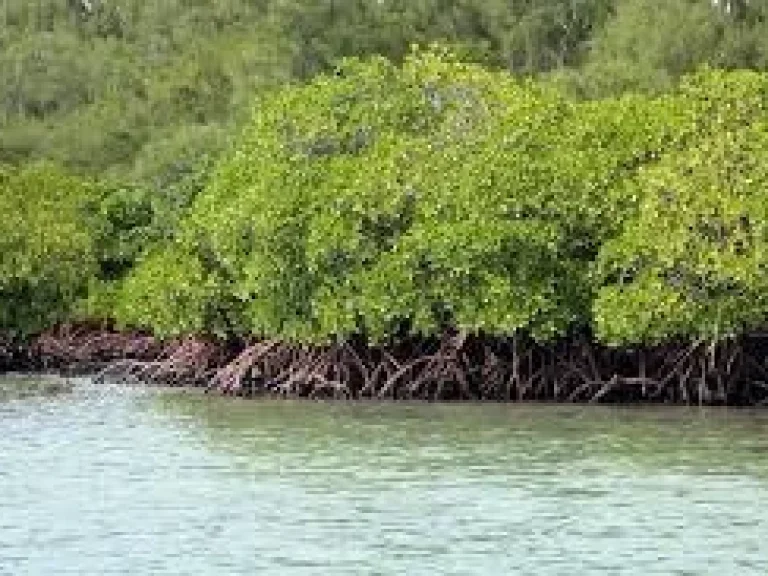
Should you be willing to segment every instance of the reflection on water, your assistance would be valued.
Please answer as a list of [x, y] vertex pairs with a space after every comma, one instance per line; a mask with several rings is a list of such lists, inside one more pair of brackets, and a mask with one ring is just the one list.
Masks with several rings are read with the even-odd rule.
[[326, 404], [303, 401], [251, 401], [123, 388], [103, 389], [83, 382], [70, 394], [0, 403], [0, 574], [330, 574], [529, 574], [534, 575], [671, 574], [768, 575], [768, 413], [744, 411], [544, 406], [461, 405]]
[[69, 392], [73, 389], [73, 384], [71, 380], [53, 376], [38, 376], [22, 374], [5, 374], [0, 377], [0, 402], [24, 398], [33, 396], [59, 394]]

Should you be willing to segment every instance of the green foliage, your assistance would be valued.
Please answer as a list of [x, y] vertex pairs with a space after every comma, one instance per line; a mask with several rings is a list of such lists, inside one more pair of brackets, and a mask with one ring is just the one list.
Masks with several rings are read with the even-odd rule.
[[[765, 322], [763, 153], [768, 87], [768, 15], [764, 3], [735, 0], [551, 0], [285, 1], [237, 0], [222, 2], [94, 0], [91, 10], [74, 0], [6, 1], [0, 21], [0, 161], [12, 166], [0, 175], [0, 328], [30, 332], [71, 317], [108, 317], [168, 334], [190, 332], [245, 333], [316, 342], [359, 334], [376, 341], [411, 333], [434, 334], [447, 325], [492, 335], [524, 331], [544, 340], [589, 327], [610, 343], [657, 340], [680, 336], [712, 340]], [[438, 39], [452, 50], [411, 51]]]
[[30, 3], [25, 0], [7, 0], [0, 15], [0, 161], [19, 163], [42, 158], [76, 170], [99, 174], [108, 169], [125, 177], [134, 171], [134, 160], [146, 146], [154, 146], [157, 138], [167, 139], [169, 132], [189, 133], [199, 126], [209, 127], [209, 135], [236, 122], [259, 87], [287, 78], [289, 54], [259, 2], [236, 0], [224, 3], [190, 3], [184, 0], [153, 1], [136, 0], [126, 4], [104, 0], [91, 2], [93, 10], [87, 11], [76, 0], [54, 0]]
[[[430, 218], [429, 212], [415, 212], [414, 184], [439, 203], [440, 190], [431, 191], [422, 171], [437, 168], [431, 158], [449, 159], [447, 154], [487, 127], [486, 116], [495, 113], [490, 106], [500, 104], [502, 92], [515, 85], [478, 68], [443, 61], [432, 54], [409, 59], [401, 70], [381, 58], [365, 64], [347, 60], [332, 77], [320, 77], [308, 86], [280, 90], [266, 97], [257, 105], [252, 123], [229, 158], [218, 168], [208, 189], [195, 204], [185, 229], [186, 244], [205, 262], [206, 268], [230, 280], [232, 295], [242, 303], [247, 330], [290, 338], [322, 338], [355, 330], [347, 315], [330, 315], [325, 293], [356, 283], [351, 277], [365, 273], [410, 225], [409, 218]], [[368, 322], [370, 329], [377, 320], [374, 316]]]
[[48, 163], [29, 164], [21, 168], [5, 168], [0, 171], [0, 262], [0, 330], [26, 334], [33, 333], [59, 322], [86, 317], [103, 319], [112, 317], [116, 293], [138, 261], [143, 261], [146, 255], [175, 236], [178, 222], [201, 186], [199, 180], [208, 160], [201, 160], [188, 174], [179, 176], [169, 185], [167, 196], [145, 186], [81, 177]]
[[[593, 306], [595, 330], [600, 337], [612, 343], [662, 341], [679, 337], [715, 340], [740, 333], [763, 323], [768, 316], [764, 302], [765, 263], [760, 261], [765, 241], [764, 152], [764, 125], [768, 110], [768, 77], [760, 73], [705, 70], [683, 79], [676, 96], [687, 112], [689, 133], [674, 151], [662, 157], [658, 165], [645, 166], [637, 177], [626, 182], [625, 187], [641, 203], [621, 219], [621, 233], [604, 244], [596, 261], [597, 279], [602, 283]], [[749, 232], [740, 229], [743, 218], [749, 224]], [[708, 236], [714, 229], [723, 232], [718, 238]]]
[[274, 10], [276, 19], [292, 44], [293, 74], [303, 78], [310, 77], [319, 72], [329, 71], [340, 57], [382, 55], [398, 63], [407, 56], [412, 45], [427, 45], [437, 41], [451, 44], [459, 51], [463, 60], [483, 63], [523, 74], [533, 74], [579, 63], [586, 50], [588, 41], [594, 30], [600, 27], [608, 15], [613, 0], [546, 0], [509, 2], [505, 0], [390, 0], [378, 2], [292, 0], [276, 4]]
[[[599, 101], [573, 102], [546, 84], [518, 81], [507, 75], [458, 61], [447, 52], [435, 49], [410, 55], [400, 67], [382, 59], [344, 61], [333, 75], [320, 76], [307, 85], [284, 88], [263, 96], [255, 107], [252, 121], [213, 174], [209, 187], [197, 197], [181, 227], [179, 242], [189, 263], [177, 269], [178, 252], [154, 258], [151, 265], [169, 270], [167, 275], [137, 270], [154, 302], [170, 301], [178, 286], [208, 285], [194, 297], [186, 321], [204, 330], [235, 329], [271, 337], [320, 341], [360, 334], [377, 341], [406, 333], [434, 334], [449, 325], [473, 332], [505, 334], [523, 330], [542, 340], [592, 325], [593, 311], [602, 337], [616, 341], [619, 317], [609, 306], [623, 307], [611, 279], [622, 260], [608, 256], [627, 243], [626, 258], [638, 248], [627, 240], [641, 234], [632, 230], [646, 220], [652, 193], [645, 178], [708, 142], [719, 142], [722, 130], [740, 131], [761, 112], [767, 92], [763, 75], [702, 71], [686, 79], [677, 92], [659, 97], [629, 96]], [[670, 304], [667, 288], [645, 275], [636, 309], [658, 315]], [[665, 327], [643, 329], [643, 323], [626, 320], [622, 339], [662, 338]], [[154, 326], [185, 325], [148, 312], [135, 318]], [[138, 288], [135, 284], [122, 296], [129, 302]], [[653, 242], [659, 230], [643, 232]]]
[[153, 253], [143, 260], [141, 266], [132, 272], [120, 286], [120, 296], [114, 299], [113, 313], [124, 324], [136, 326], [151, 326], [158, 335], [165, 336], [186, 333], [198, 333], [206, 329], [205, 320], [206, 307], [212, 295], [213, 285], [208, 281], [199, 261], [182, 251], [167, 246], [162, 252]]
[[[194, 141], [188, 143], [183, 153], [179, 152], [179, 140], [158, 140], [158, 145], [141, 153], [142, 162], [137, 162], [136, 178], [141, 184], [122, 182], [117, 179], [107, 179], [100, 181], [98, 200], [93, 205], [93, 216], [94, 255], [98, 265], [96, 273], [89, 283], [87, 297], [78, 304], [76, 311], [81, 318], [114, 318], [115, 313], [129, 319], [128, 323], [141, 322], [146, 312], [142, 304], [133, 304], [121, 312], [116, 312], [120, 294], [133, 289], [142, 290], [147, 279], [138, 278], [132, 273], [137, 265], [147, 259], [158, 259], [157, 253], [176, 240], [180, 223], [194, 200], [206, 184], [215, 156], [206, 151], [207, 145], [197, 148]], [[194, 271], [174, 261], [175, 270], [194, 275]], [[142, 302], [144, 296], [134, 292], [133, 297]], [[175, 152], [176, 161], [171, 161], [168, 150]], [[203, 134], [202, 142], [207, 142], [209, 136], [206, 130]]]
[[603, 247], [598, 262], [603, 276], [610, 281], [600, 291], [594, 305], [597, 332], [603, 339], [617, 343], [640, 341], [663, 341], [676, 337], [715, 340], [735, 335], [762, 325], [768, 316], [768, 125], [765, 116], [749, 128], [719, 133], [682, 152], [670, 155], [658, 165], [642, 171], [637, 181], [645, 197], [637, 216], [627, 222], [621, 235]]
[[71, 169], [99, 174], [106, 170], [131, 178], [144, 150], [156, 147], [158, 142], [205, 127], [211, 146], [222, 142], [213, 133], [232, 130], [249, 110], [254, 95], [266, 87], [331, 71], [341, 57], [379, 55], [400, 63], [413, 44], [426, 45], [436, 40], [454, 46], [463, 59], [526, 76], [554, 72], [581, 95], [598, 96], [632, 90], [657, 92], [671, 88], [680, 76], [704, 65], [764, 70], [768, 61], [768, 16], [764, 2], [723, 1], [717, 6], [709, 0], [516, 0], [389, 0], [381, 2], [294, 0], [268, 2], [261, 0], [231, 0], [227, 2], [152, 1], [76, 0], [5, 0], [0, 16], [0, 161], [15, 164], [44, 158]]
[[92, 230], [93, 224], [89, 219], [90, 207], [97, 198], [96, 189], [92, 182], [76, 177], [50, 165], [29, 165], [21, 169], [5, 169], [0, 174], [0, 263], [0, 330], [26, 333], [33, 332], [62, 320], [68, 315], [74, 303], [83, 293], [89, 279], [96, 271]]
[[617, 0], [613, 15], [595, 35], [592, 41], [592, 48], [582, 68], [565, 72], [568, 83], [582, 95], [596, 97], [633, 91], [657, 93], [672, 89], [680, 77], [704, 65], [733, 69], [751, 68], [765, 71], [768, 64], [768, 9], [763, 2], [745, 2], [724, 0], [718, 3], [711, 0]]

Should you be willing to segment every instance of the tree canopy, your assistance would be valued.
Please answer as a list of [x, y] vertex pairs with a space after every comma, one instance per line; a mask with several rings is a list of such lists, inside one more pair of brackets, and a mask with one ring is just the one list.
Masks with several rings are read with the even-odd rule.
[[[609, 342], [639, 342], [680, 336], [716, 338], [759, 324], [766, 317], [763, 302], [765, 232], [762, 223], [761, 138], [768, 84], [761, 74], [706, 71], [688, 77], [676, 91], [658, 96], [631, 95], [585, 102], [575, 100], [546, 83], [523, 80], [462, 61], [441, 49], [411, 54], [400, 67], [385, 59], [349, 60], [307, 84], [279, 89], [259, 98], [251, 119], [191, 207], [171, 248], [165, 247], [132, 272], [120, 296], [122, 320], [171, 331], [188, 329], [255, 334], [288, 340], [323, 341], [363, 334], [373, 341], [409, 334], [435, 335], [449, 325], [473, 333], [504, 335], [521, 331], [545, 340], [590, 328]], [[685, 283], [702, 284], [697, 303], [683, 302]], [[715, 227], [732, 240], [706, 240], [698, 235]], [[676, 306], [668, 297], [676, 289]]]
[[54, 0], [43, 4], [7, 0], [0, 25], [0, 233], [0, 329], [27, 332], [73, 317], [113, 317], [124, 325], [146, 327], [161, 333], [255, 334], [284, 340], [325, 341], [361, 335], [374, 342], [410, 334], [435, 335], [448, 326], [467, 332], [500, 335], [522, 332], [543, 341], [587, 330], [609, 343], [656, 342], [671, 338], [716, 339], [750, 330], [766, 321], [765, 141], [768, 51], [766, 5], [745, 0], [555, 0], [283, 1], [240, 0], [223, 3], [136, 0], [127, 6], [108, 0]]

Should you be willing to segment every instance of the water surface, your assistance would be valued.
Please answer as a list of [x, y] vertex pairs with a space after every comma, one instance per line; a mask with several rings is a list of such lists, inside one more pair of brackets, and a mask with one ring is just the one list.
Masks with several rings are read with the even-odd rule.
[[0, 575], [102, 574], [433, 575], [635, 575], [768, 575], [768, 414], [758, 411], [540, 406], [404, 404], [327, 404], [302, 401], [249, 401], [127, 388], [104, 388], [80, 380], [72, 392], [10, 398], [0, 402]]

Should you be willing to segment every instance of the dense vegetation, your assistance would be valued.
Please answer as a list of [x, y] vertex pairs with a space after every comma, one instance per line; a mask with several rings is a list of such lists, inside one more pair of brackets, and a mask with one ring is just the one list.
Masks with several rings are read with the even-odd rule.
[[[251, 379], [286, 392], [429, 397], [600, 397], [635, 382], [667, 399], [758, 400], [764, 392], [744, 384], [768, 369], [750, 350], [768, 315], [768, 25], [762, 3], [655, 0], [347, 2], [230, 2], [224, 7], [178, 0], [161, 4], [135, 1], [128, 10], [104, 0], [92, 4], [61, 1], [35, 13], [26, 2], [10, 2], [0, 43], [3, 111], [0, 156], [9, 165], [0, 172], [0, 261], [0, 325], [8, 339], [37, 333], [61, 323], [107, 321], [125, 330], [143, 329], [174, 343], [164, 361], [120, 365], [125, 373], [205, 376], [210, 368], [218, 385], [236, 387]], [[443, 41], [428, 50], [409, 46], [434, 40]]]

